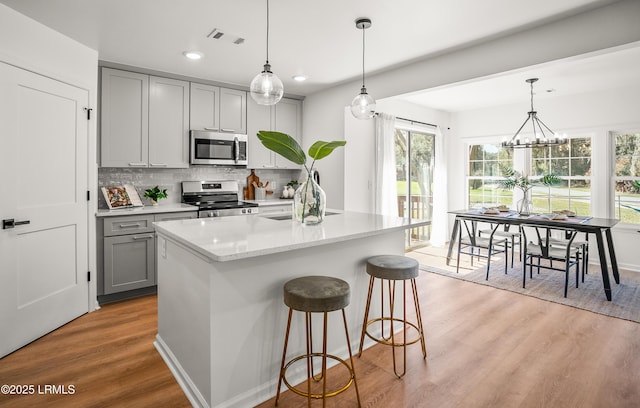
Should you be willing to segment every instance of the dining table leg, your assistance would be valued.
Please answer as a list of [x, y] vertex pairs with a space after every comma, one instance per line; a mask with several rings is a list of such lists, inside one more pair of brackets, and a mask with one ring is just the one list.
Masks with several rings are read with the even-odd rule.
[[600, 230], [595, 233], [600, 261], [602, 277], [604, 288], [605, 294], [608, 301], [612, 300], [611, 288], [609, 279], [607, 263], [606, 259], [606, 255], [604, 251], [604, 246], [602, 234], [602, 230]]
[[449, 244], [446, 260], [446, 265], [448, 266], [450, 262], [452, 254], [453, 247], [458, 233], [458, 229], [460, 228], [459, 224], [459, 220], [457, 216], [456, 217], [454, 223], [452, 232]]
[[605, 231], [606, 235], [609, 254], [610, 260], [612, 264], [612, 270], [614, 279], [617, 284], [620, 284], [619, 272], [612, 238], [611, 229], [607, 228]]

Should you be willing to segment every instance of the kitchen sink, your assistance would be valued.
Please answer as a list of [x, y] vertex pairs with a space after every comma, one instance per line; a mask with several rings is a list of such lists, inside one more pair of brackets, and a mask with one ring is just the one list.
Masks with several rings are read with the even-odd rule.
[[[266, 215], [263, 217], [275, 220], [291, 220], [293, 216], [289, 215], [282, 215], [272, 216]], [[326, 213], [325, 211], [325, 216], [339, 214], [341, 213], [328, 211]]]

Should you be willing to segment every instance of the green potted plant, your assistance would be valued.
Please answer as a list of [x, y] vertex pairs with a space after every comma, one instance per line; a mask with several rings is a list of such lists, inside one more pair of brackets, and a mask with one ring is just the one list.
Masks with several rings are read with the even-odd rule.
[[151, 199], [152, 205], [158, 205], [158, 201], [161, 199], [166, 198], [168, 197], [166, 189], [161, 190], [160, 191], [159, 186], [156, 186], [151, 189], [146, 189], [144, 193], [144, 197]]
[[307, 156], [297, 141], [287, 134], [279, 132], [262, 130], [257, 133], [258, 138], [266, 148], [295, 163], [303, 166], [307, 174], [307, 180], [298, 186], [294, 194], [294, 213], [297, 220], [304, 224], [314, 224], [321, 223], [324, 217], [325, 213], [326, 196], [324, 192], [311, 176], [315, 162], [327, 156], [337, 148], [345, 145], [347, 141], [333, 141], [329, 142], [321, 141], [317, 141], [308, 149], [308, 155], [313, 159], [310, 165], [307, 165]]

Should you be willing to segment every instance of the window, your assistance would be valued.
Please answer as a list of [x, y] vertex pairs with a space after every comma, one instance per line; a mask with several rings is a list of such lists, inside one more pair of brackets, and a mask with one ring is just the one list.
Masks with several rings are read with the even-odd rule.
[[640, 224], [640, 132], [630, 132], [628, 133], [614, 133], [615, 153], [613, 178], [615, 185], [615, 200], [614, 205], [616, 218], [619, 218], [621, 222], [625, 223]]
[[[402, 128], [396, 128], [394, 140], [395, 144], [397, 193], [399, 216], [432, 221], [433, 199], [433, 185], [434, 155], [435, 151], [434, 146], [435, 135], [422, 130]], [[406, 245], [410, 248], [424, 245], [430, 239], [431, 225], [411, 229], [408, 233]]]
[[532, 191], [532, 196], [534, 212], [550, 212], [556, 210], [570, 210], [579, 215], [591, 215], [591, 204], [590, 195], [592, 170], [591, 169], [591, 138], [571, 138], [568, 144], [531, 149], [531, 177], [533, 181], [547, 174], [552, 173], [561, 178], [561, 183], [550, 187], [539, 185], [537, 182]]
[[480, 144], [469, 146], [468, 193], [468, 208], [481, 206], [484, 207], [504, 204], [511, 207], [513, 203], [513, 192], [501, 189], [498, 181], [502, 179], [501, 172], [501, 167], [508, 167], [513, 168], [513, 149], [503, 149], [500, 144]]

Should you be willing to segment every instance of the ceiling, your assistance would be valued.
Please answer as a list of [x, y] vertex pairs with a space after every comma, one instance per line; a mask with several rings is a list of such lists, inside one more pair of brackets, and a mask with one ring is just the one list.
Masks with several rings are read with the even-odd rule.
[[627, 47], [620, 47], [609, 52], [577, 57], [526, 68], [507, 73], [503, 73], [462, 83], [453, 84], [400, 96], [393, 98], [436, 109], [452, 112], [457, 112], [518, 103], [530, 104], [530, 86], [525, 79], [534, 78], [540, 79], [533, 84], [535, 101], [551, 98], [629, 87], [640, 87], [640, 44], [632, 44]]
[[[362, 72], [362, 32], [355, 27], [355, 18], [369, 17], [373, 26], [366, 31], [366, 74], [381, 72], [440, 53], [552, 21], [609, 3], [615, 0], [537, 0], [533, 8], [530, 0], [352, 0], [270, 0], [269, 59], [274, 73], [282, 79], [288, 94], [307, 95], [344, 82], [357, 80]], [[266, 57], [266, 0], [0, 0], [4, 4], [98, 51], [101, 60], [193, 77], [246, 86], [261, 69]], [[464, 97], [465, 106], [454, 104], [460, 97], [453, 87], [438, 89], [424, 95], [410, 95], [414, 103], [436, 104], [431, 107], [455, 111], [485, 103], [480, 96], [491, 95], [495, 101], [526, 97], [528, 90], [513, 86], [513, 81], [525, 84], [521, 74], [496, 78], [492, 84], [471, 83], [463, 85], [460, 92], [472, 92], [476, 99]], [[549, 79], [563, 75], [561, 70], [554, 71], [547, 67], [539, 70], [540, 87], [578, 87], [578, 83], [554, 82]], [[241, 37], [246, 40], [240, 45], [206, 37], [214, 29], [224, 32], [223, 38]], [[188, 49], [204, 53], [204, 58], [198, 61], [187, 60], [182, 53]], [[299, 84], [291, 78], [298, 73], [306, 75], [308, 80]]]

